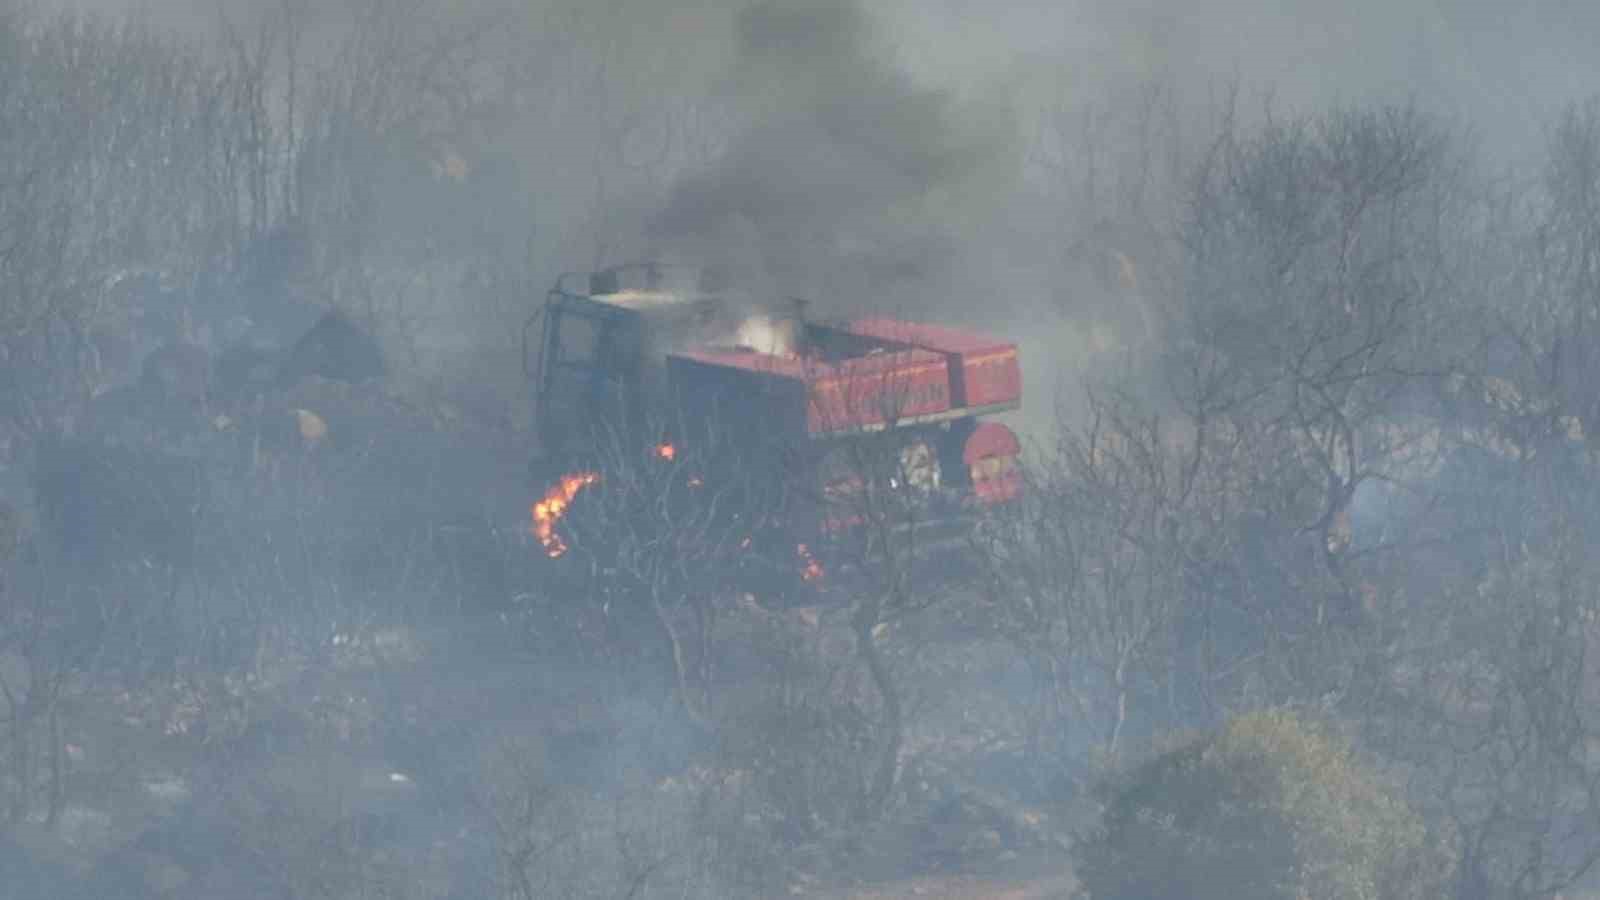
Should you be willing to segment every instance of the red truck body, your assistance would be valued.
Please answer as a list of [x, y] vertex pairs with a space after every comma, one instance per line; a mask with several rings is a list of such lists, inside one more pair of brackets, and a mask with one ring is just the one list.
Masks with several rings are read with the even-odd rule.
[[798, 390], [786, 393], [804, 399], [804, 410], [773, 410], [776, 416], [804, 416], [808, 433], [816, 437], [966, 418], [1016, 408], [1021, 400], [1021, 376], [1016, 345], [970, 332], [887, 319], [865, 319], [848, 322], [837, 330], [872, 341], [875, 345], [867, 354], [833, 361], [803, 354], [779, 356], [745, 348], [687, 350], [669, 354], [669, 366], [673, 360], [740, 372], [755, 382], [791, 382]]
[[546, 447], [568, 446], [557, 458], [581, 458], [586, 421], [667, 416], [692, 421], [730, 421], [771, 444], [798, 449], [815, 469], [818, 527], [836, 534], [858, 520], [848, 501], [868, 487], [859, 469], [837, 461], [853, 435], [878, 434], [888, 437], [899, 462], [897, 475], [864, 476], [918, 485], [936, 508], [953, 512], [1008, 502], [1020, 496], [1023, 484], [1016, 465], [1021, 443], [1006, 425], [987, 417], [1020, 407], [1022, 379], [1016, 343], [965, 329], [879, 317], [833, 322], [809, 321], [799, 303], [781, 313], [747, 298], [703, 289], [703, 282], [672, 282], [661, 266], [646, 264], [586, 275], [562, 277], [542, 313], [542, 348], [529, 373], [535, 376], [536, 423]]

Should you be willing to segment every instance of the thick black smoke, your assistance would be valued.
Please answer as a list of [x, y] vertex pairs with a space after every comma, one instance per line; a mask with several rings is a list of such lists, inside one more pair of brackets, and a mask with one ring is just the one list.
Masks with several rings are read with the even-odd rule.
[[742, 11], [736, 25], [737, 52], [727, 81], [731, 99], [745, 125], [716, 163], [679, 181], [649, 228], [652, 241], [673, 255], [733, 268], [744, 277], [763, 280], [763, 289], [810, 298], [829, 311], [846, 312], [891, 301], [952, 265], [973, 218], [950, 216], [949, 210], [1003, 170], [1004, 127], [959, 106], [950, 95], [915, 84], [896, 64], [874, 20], [854, 0], [770, 0]]

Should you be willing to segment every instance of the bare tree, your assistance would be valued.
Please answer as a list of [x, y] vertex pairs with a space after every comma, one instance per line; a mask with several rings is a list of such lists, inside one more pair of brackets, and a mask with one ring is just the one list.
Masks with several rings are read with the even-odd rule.
[[[1023, 501], [996, 514], [978, 534], [979, 550], [986, 565], [985, 592], [1001, 629], [1032, 666], [1043, 702], [1032, 743], [1037, 759], [1073, 758], [1075, 744], [1113, 757], [1120, 752], [1129, 719], [1150, 721], [1138, 708], [1142, 701], [1158, 701], [1170, 676], [1184, 595], [1187, 549], [1207, 524], [1192, 509], [1210, 499], [1199, 464], [1211, 462], [1173, 446], [1159, 418], [1141, 418], [1113, 398], [1091, 398], [1091, 419], [1081, 430], [1065, 431], [1053, 454], [1032, 469]], [[1091, 736], [1072, 741], [1076, 728]]]
[[[1448, 285], [1440, 273], [1454, 259], [1440, 217], [1457, 199], [1457, 172], [1447, 132], [1414, 110], [1340, 111], [1315, 120], [1268, 121], [1249, 131], [1227, 110], [1210, 151], [1195, 171], [1179, 230], [1183, 251], [1174, 295], [1158, 301], [1160, 340], [1092, 393], [1087, 424], [1069, 428], [1036, 477], [1041, 497], [991, 552], [996, 596], [1005, 600], [1019, 633], [1068, 653], [1102, 653], [1110, 698], [1127, 702], [1126, 672], [1137, 655], [1168, 672], [1182, 648], [1202, 710], [1246, 701], [1258, 689], [1338, 696], [1360, 666], [1338, 656], [1351, 642], [1337, 623], [1359, 618], [1363, 594], [1347, 531], [1352, 500], [1367, 484], [1410, 477], [1411, 452], [1425, 429], [1415, 397], [1447, 369], [1452, 348], [1435, 308]], [[1115, 743], [1120, 729], [1098, 729]]]
[[808, 414], [821, 434], [806, 465], [802, 490], [819, 521], [821, 536], [815, 547], [801, 546], [808, 567], [820, 558], [815, 575], [839, 580], [834, 589], [846, 597], [855, 654], [870, 678], [879, 700], [875, 760], [855, 815], [864, 822], [879, 819], [888, 808], [900, 781], [903, 750], [910, 722], [906, 686], [901, 683], [890, 648], [899, 625], [949, 599], [965, 576], [951, 558], [965, 549], [960, 531], [950, 533], [952, 522], [961, 528], [971, 517], [954, 485], [966, 480], [949, 468], [961, 464], [960, 440], [966, 433], [962, 428], [920, 425], [915, 420], [927, 398], [915, 361], [899, 350], [842, 362], [833, 389], [818, 388], [808, 400]]
[[1507, 224], [1495, 256], [1505, 269], [1493, 276], [1502, 293], [1478, 301], [1476, 320], [1483, 348], [1469, 369], [1448, 384], [1441, 462], [1415, 502], [1394, 508], [1395, 527], [1434, 539], [1408, 556], [1408, 572], [1390, 572], [1378, 585], [1392, 638], [1385, 683], [1364, 715], [1370, 736], [1386, 752], [1410, 766], [1418, 804], [1455, 833], [1462, 857], [1455, 894], [1464, 898], [1532, 898], [1569, 891], [1592, 872], [1597, 858], [1597, 770], [1592, 759], [1596, 724], [1590, 713], [1597, 675], [1593, 662], [1595, 612], [1589, 548], [1594, 543], [1593, 458], [1588, 446], [1592, 404], [1581, 389], [1591, 341], [1593, 193], [1600, 157], [1595, 106], [1573, 108], [1552, 131], [1543, 191], [1532, 204], [1507, 205], [1496, 212]]
[[[1155, 306], [1172, 295], [1177, 256], [1175, 228], [1193, 160], [1177, 85], [1158, 75], [1095, 97], [1071, 96], [1075, 81], [1062, 74], [1053, 95], [1038, 107], [1023, 171], [1040, 188], [1050, 208], [1044, 231], [1052, 245], [1043, 249], [1058, 270], [1061, 293], [1056, 299], [1075, 320], [1088, 323], [1098, 342], [1138, 343], [1155, 339], [1164, 318]], [[1084, 310], [1085, 294], [1096, 309]]]
[[[589, 468], [565, 475], [551, 490], [562, 494], [560, 507], [534, 508], [535, 528], [539, 532], [541, 516], [559, 520], [568, 501], [573, 504], [569, 520], [560, 523], [561, 533], [539, 534], [547, 553], [561, 557], [570, 541], [571, 558], [558, 561], [570, 570], [576, 566], [576, 583], [613, 627], [620, 657], [663, 661], [673, 676], [673, 701], [701, 726], [709, 724], [710, 683], [716, 656], [713, 644], [717, 614], [737, 592], [781, 590], [783, 571], [764, 570], [774, 544], [781, 545], [789, 533], [785, 518], [787, 484], [780, 470], [762, 451], [770, 449], [737, 437], [729, 423], [695, 423], [651, 417], [650, 421], [675, 424], [650, 430], [659, 440], [640, 442], [638, 431], [615, 424], [602, 429]], [[659, 672], [652, 663], [645, 672]]]

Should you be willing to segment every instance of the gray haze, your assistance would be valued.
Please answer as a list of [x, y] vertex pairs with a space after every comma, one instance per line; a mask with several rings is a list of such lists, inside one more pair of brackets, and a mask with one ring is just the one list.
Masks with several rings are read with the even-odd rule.
[[[860, 886], [955, 872], [1003, 897], [1033, 864], [1043, 889], [1063, 893], [1066, 837], [1094, 813], [1084, 786], [1176, 732], [1277, 703], [1344, 715], [1415, 780], [1410, 799], [1450, 789], [1452, 823], [1479, 828], [1466, 872], [1516, 878], [1525, 853], [1556, 871], [1600, 847], [1600, 723], [1568, 721], [1594, 708], [1596, 491], [1593, 303], [1600, 258], [1600, 112], [1556, 126], [1563, 111], [1600, 91], [1600, 2], [1368, 0], [0, 0], [0, 32], [67, 12], [147, 30], [33, 30], [26, 72], [0, 55], [0, 363], [0, 897], [66, 896], [241, 897], [856, 897]], [[1028, 442], [1024, 498], [934, 567], [881, 534], [817, 565], [773, 498], [771, 470], [733, 471], [722, 446], [664, 448], [596, 447], [573, 460], [535, 455], [528, 371], [545, 293], [560, 274], [655, 258], [727, 266], [760, 295], [808, 299], [820, 316], [888, 315], [983, 330], [1021, 346], [1024, 406], [1006, 417]], [[1577, 825], [1572, 844], [1534, 845], [1473, 804], [1490, 795], [1530, 821]], [[1479, 672], [1512, 672], [1467, 701], [1425, 694]], [[909, 484], [904, 443], [888, 457], [893, 489]], [[537, 525], [567, 513], [561, 553]]]
[[[543, 73], [552, 90], [463, 141], [463, 149], [512, 178], [537, 220], [537, 270], [547, 271], [710, 243], [723, 255], [737, 245], [795, 294], [816, 294], [828, 309], [878, 301], [836, 294], [888, 290], [888, 304], [963, 302], [935, 296], [1001, 290], [1021, 303], [1061, 289], [1062, 221], [1099, 215], [1063, 209], [1083, 199], [1062, 194], [1059, 165], [1083, 166], [1082, 149], [1047, 121], [1057, 115], [1114, 129], [1146, 84], [1172, 88], [1197, 145], [1219, 96], [1236, 84], [1247, 115], [1269, 99], [1282, 115], [1338, 103], [1414, 100], [1469, 127], [1494, 159], [1524, 161], [1537, 151], [1552, 113], [1600, 85], [1591, 49], [1600, 37], [1600, 14], [1584, 2], [1266, 2], [962, 2], [792, 3], [748, 14], [740, 0], [604, 4], [460, 0], [427, 6], [429, 19], [510, 22], [498, 53], [521, 71]], [[273, 7], [236, 0], [52, 0], [59, 8], [134, 15], [201, 35], [213, 35], [220, 9], [236, 26]], [[335, 4], [316, 4], [329, 24], [340, 19]]]
[[783, 295], [815, 298], [834, 315], [849, 312], [850, 297], [867, 297], [886, 307], [895, 287], [908, 281], [924, 291], [959, 269], [960, 247], [978, 236], [969, 226], [994, 214], [990, 210], [1012, 185], [982, 178], [1001, 163], [1013, 163], [1006, 151], [1017, 137], [1010, 121], [994, 114], [983, 121], [957, 108], [949, 95], [918, 85], [899, 69], [882, 32], [888, 30], [852, 2], [824, 2], [756, 7], [738, 16], [734, 64], [723, 79], [742, 124], [724, 153], [703, 170], [689, 172], [672, 187], [665, 208], [650, 222], [649, 237], [710, 262], [722, 253], [751, 254], [750, 264]]

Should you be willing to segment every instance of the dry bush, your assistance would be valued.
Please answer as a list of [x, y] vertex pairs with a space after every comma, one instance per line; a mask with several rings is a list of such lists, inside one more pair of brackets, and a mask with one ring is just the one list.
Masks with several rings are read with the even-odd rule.
[[779, 840], [804, 843], [829, 837], [854, 824], [871, 789], [875, 748], [880, 739], [876, 722], [878, 711], [867, 675], [852, 657], [851, 636], [835, 622], [812, 625], [799, 616], [771, 615], [756, 621], [748, 640], [761, 665], [745, 677], [746, 688], [736, 694], [730, 690], [717, 725], [723, 765], [749, 774], [761, 815]]
[[770, 850], [746, 824], [745, 778], [727, 771], [694, 767], [669, 777], [655, 778], [623, 762], [594, 791], [574, 783], [548, 740], [519, 739], [502, 742], [480, 768], [476, 798], [479, 811], [490, 827], [497, 862], [498, 896], [513, 900], [549, 897], [592, 898], [630, 898], [769, 895], [773, 876], [780, 868]]
[[1439, 897], [1448, 886], [1453, 862], [1416, 815], [1337, 737], [1295, 713], [1280, 710], [1252, 713], [1234, 719], [1219, 732], [1192, 740], [1124, 773], [1105, 788], [1101, 822], [1073, 851], [1084, 896], [1098, 900], [1226, 897], [1241, 900], [1304, 900], [1308, 898], [1392, 900]]

